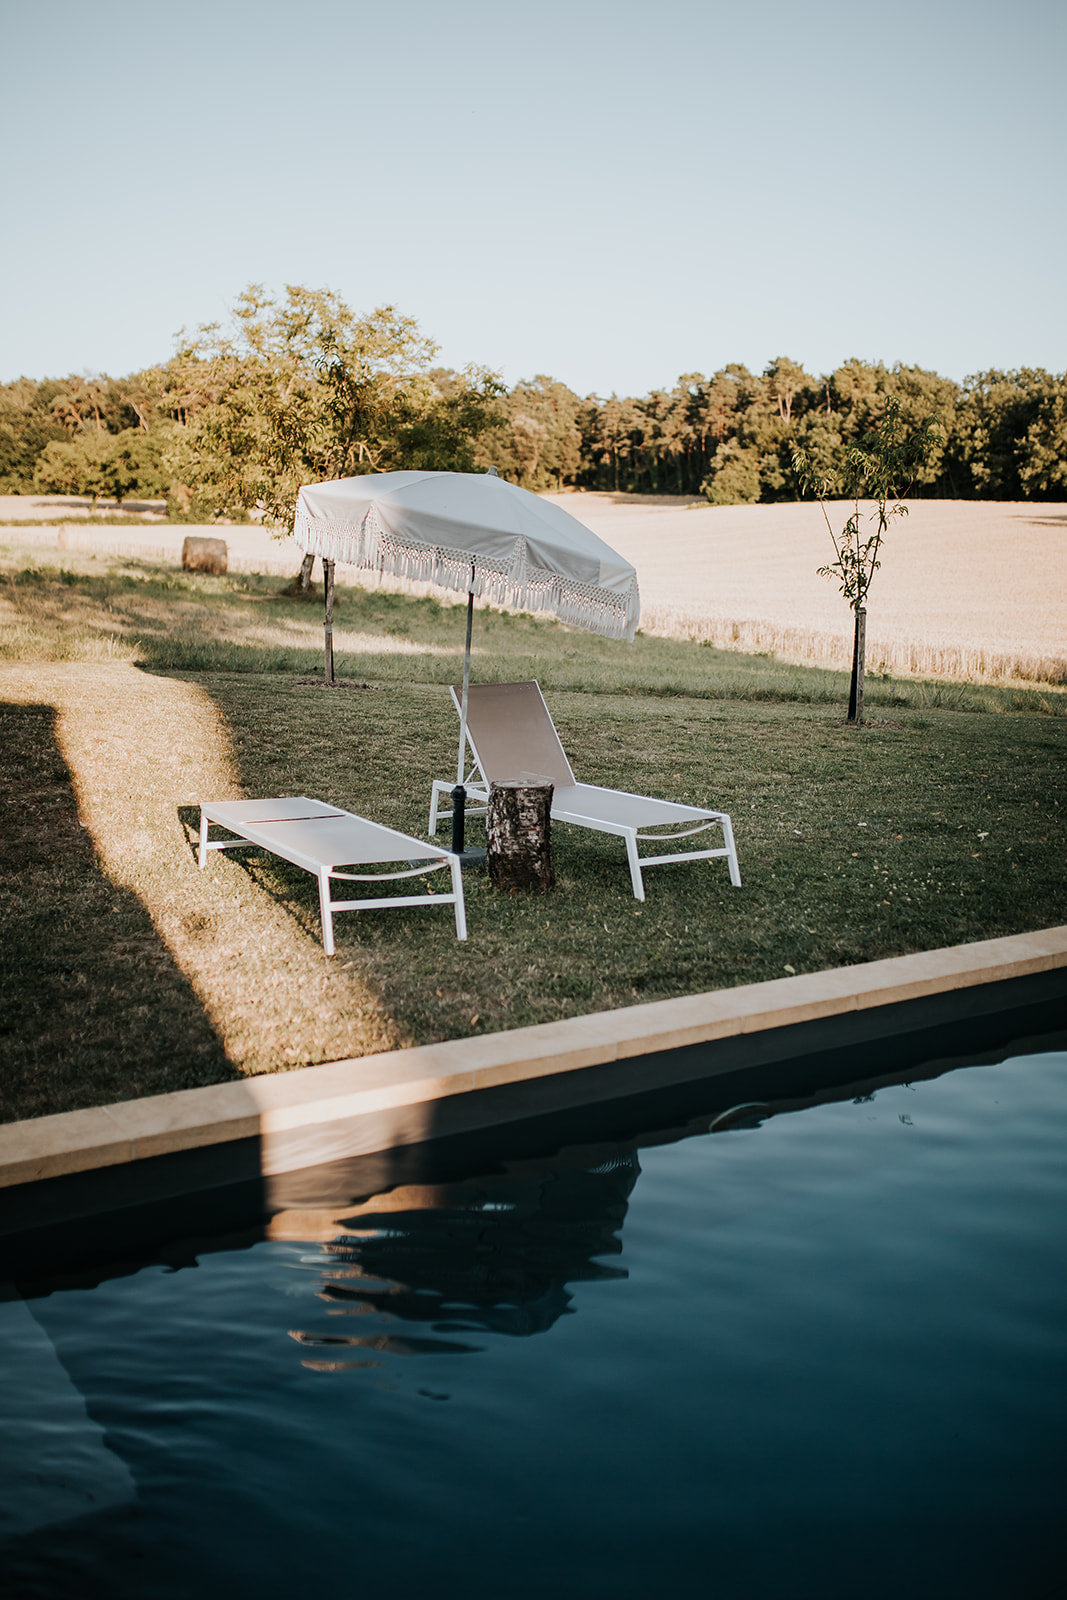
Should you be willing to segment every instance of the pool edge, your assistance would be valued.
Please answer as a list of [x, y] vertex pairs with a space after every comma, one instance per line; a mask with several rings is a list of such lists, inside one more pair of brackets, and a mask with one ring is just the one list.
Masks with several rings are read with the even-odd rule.
[[280, 1173], [307, 1160], [307, 1139], [316, 1127], [403, 1111], [417, 1137], [420, 1109], [451, 1098], [604, 1066], [641, 1056], [827, 1018], [1067, 967], [1067, 925], [1042, 930], [638, 1005], [519, 1029], [331, 1062], [295, 1070], [0, 1125], [0, 1189], [248, 1139], [258, 1140], [262, 1172]]

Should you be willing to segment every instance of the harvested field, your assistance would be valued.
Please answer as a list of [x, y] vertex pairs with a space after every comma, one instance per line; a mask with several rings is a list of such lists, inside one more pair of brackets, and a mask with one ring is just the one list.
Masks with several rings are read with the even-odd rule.
[[[915, 500], [890, 529], [870, 592], [867, 634], [869, 671], [1007, 682], [1067, 683], [1067, 507], [1050, 504]], [[841, 668], [851, 660], [851, 616], [833, 581], [818, 577], [817, 568], [834, 557], [829, 534], [817, 503], [714, 508], [685, 498], [568, 493], [550, 496], [636, 564], [642, 593], [642, 628], [667, 637], [695, 638], [748, 651], [772, 651], [785, 660]], [[839, 503], [830, 510], [835, 527], [844, 522], [852, 506]]]

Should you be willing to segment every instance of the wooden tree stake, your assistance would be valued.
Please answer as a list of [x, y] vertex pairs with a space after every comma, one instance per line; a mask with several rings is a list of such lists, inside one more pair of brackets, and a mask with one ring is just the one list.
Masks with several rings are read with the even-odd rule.
[[323, 559], [325, 607], [324, 632], [325, 646], [324, 679], [327, 686], [334, 686], [333, 622], [334, 590], [334, 561]]
[[859, 725], [863, 723], [864, 717], [865, 661], [865, 633], [866, 609], [858, 606], [855, 613], [854, 647], [847, 722]]

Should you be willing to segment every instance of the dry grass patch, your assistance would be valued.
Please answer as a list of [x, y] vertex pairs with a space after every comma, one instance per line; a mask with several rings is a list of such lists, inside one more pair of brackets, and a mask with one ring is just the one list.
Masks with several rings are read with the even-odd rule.
[[[297, 914], [238, 864], [226, 861], [209, 876], [196, 870], [189, 830], [200, 797], [240, 797], [239, 754], [214, 700], [199, 685], [144, 674], [125, 664], [1, 668], [4, 811], [16, 824], [5, 840], [3, 1010], [17, 1025], [3, 1038], [5, 1065], [0, 1098], [27, 1114], [82, 1103], [209, 1082], [236, 1072], [274, 1070], [346, 1052], [355, 1017], [367, 1049], [388, 1048], [405, 1041], [353, 969], [323, 965], [316, 916]], [[313, 1042], [304, 1035], [307, 1008], [323, 1007]]]

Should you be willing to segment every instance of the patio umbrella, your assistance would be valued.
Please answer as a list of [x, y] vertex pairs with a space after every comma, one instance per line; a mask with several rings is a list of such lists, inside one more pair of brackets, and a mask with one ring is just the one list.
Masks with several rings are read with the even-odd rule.
[[405, 471], [367, 475], [303, 487], [298, 496], [293, 539], [305, 552], [320, 555], [326, 567], [327, 611], [327, 677], [332, 682], [332, 564], [338, 562], [381, 573], [422, 580], [468, 596], [460, 736], [453, 820], [453, 849], [462, 854], [463, 782], [474, 596], [484, 596], [497, 604], [556, 615], [561, 621], [599, 634], [632, 641], [639, 619], [639, 598], [635, 568], [584, 525], [561, 508], [498, 477], [494, 469], [485, 474]]

